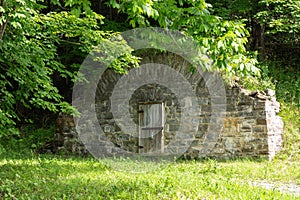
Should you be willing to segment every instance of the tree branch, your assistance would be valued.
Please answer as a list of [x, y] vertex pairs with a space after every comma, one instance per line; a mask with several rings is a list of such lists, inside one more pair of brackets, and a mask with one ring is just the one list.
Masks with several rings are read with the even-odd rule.
[[84, 46], [84, 44], [79, 42], [74, 42], [62, 39], [59, 40], [62, 42], [63, 42], [75, 45]]
[[11, 19], [10, 13], [14, 12], [16, 10], [16, 6], [15, 6], [12, 11], [9, 12], [7, 16], [8, 16], [6, 21], [5, 22], [0, 28], [0, 41], [1, 41], [4, 35], [8, 22], [9, 24], [10, 17]]
[[10, 17], [9, 15], [5, 23], [1, 26], [0, 35], [0, 41], [1, 41], [4, 35], [5, 30], [8, 23], [10, 19]]
[[[5, 6], [5, 0], [1, 0], [0, 6], [4, 8]], [[0, 17], [2, 17], [4, 13], [5, 12], [0, 12]]]

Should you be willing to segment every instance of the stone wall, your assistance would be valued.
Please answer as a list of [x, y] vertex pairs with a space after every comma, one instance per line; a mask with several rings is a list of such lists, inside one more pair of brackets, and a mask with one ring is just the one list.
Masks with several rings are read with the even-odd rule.
[[55, 152], [61, 152], [73, 154], [77, 154], [84, 155], [88, 154], [88, 151], [80, 140], [77, 133], [74, 121], [74, 119], [72, 116], [61, 113], [60, 113], [56, 121], [55, 148]]
[[[279, 104], [276, 100], [274, 91], [270, 90], [263, 92], [251, 92], [237, 87], [235, 88], [227, 88], [227, 110], [222, 132], [215, 147], [209, 155], [211, 157], [223, 158], [242, 157], [265, 157], [270, 159], [274, 157], [276, 153], [280, 151], [282, 143], [283, 123], [280, 117], [276, 115], [279, 111]], [[186, 155], [192, 157], [201, 157], [198, 146], [201, 146], [202, 138], [196, 138], [196, 139], [190, 150]]]
[[[212, 99], [204, 79], [200, 73], [196, 71], [193, 73], [190, 72], [189, 63], [185, 62], [182, 58], [172, 54], [162, 54], [153, 56], [144, 56], [143, 63], [160, 63], [170, 66], [184, 76], [189, 83], [196, 96], [198, 106], [196, 111], [187, 117], [182, 115], [190, 99], [181, 100], [166, 86], [154, 83], [145, 84], [134, 91], [128, 91], [124, 88], [124, 93], [132, 93], [129, 102], [129, 111], [131, 120], [137, 125], [136, 132], [128, 134], [121, 130], [117, 122], [112, 113], [111, 102], [111, 97], [114, 89], [121, 76], [108, 69], [104, 73], [101, 80], [98, 84], [95, 103], [98, 122], [104, 133], [105, 138], [118, 148], [128, 152], [138, 153], [140, 148], [139, 143], [138, 130], [139, 110], [138, 106], [139, 102], [164, 102], [165, 122], [163, 129], [164, 133], [164, 143], [167, 148], [171, 141], [173, 146], [172, 151], [180, 152], [182, 148], [185, 157], [193, 158], [208, 157], [222, 158], [243, 157], [263, 157], [272, 158], [280, 149], [282, 142], [283, 122], [277, 115], [279, 111], [279, 104], [276, 100], [274, 91], [268, 90], [261, 92], [251, 92], [238, 87], [226, 87], [226, 105], [221, 105], [226, 107], [226, 111], [223, 122], [214, 121], [213, 117], [216, 116], [212, 112]], [[59, 117], [57, 125], [57, 138], [60, 143], [60, 147], [73, 152], [86, 152], [83, 145], [78, 140], [78, 134], [76, 133], [75, 126], [70, 117], [63, 115]], [[180, 128], [180, 124], [184, 124], [192, 130], [197, 121], [196, 133], [192, 135], [183, 134], [185, 130], [177, 137], [176, 133]], [[221, 134], [209, 134], [208, 132], [216, 123], [221, 123]], [[205, 137], [215, 137], [210, 139], [214, 142], [213, 147], [210, 151], [206, 151]], [[176, 81], [179, 85], [181, 80], [166, 80], [166, 82]], [[151, 71], [144, 73], [151, 75]]]

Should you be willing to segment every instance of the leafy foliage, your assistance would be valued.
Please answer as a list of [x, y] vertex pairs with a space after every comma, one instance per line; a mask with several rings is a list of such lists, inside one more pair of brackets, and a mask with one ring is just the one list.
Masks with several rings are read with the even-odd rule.
[[[1, 106], [2, 119], [3, 127], [8, 127], [15, 123], [11, 120], [19, 119], [19, 111], [16, 107], [17, 104], [21, 104], [26, 108], [34, 106], [56, 111], [62, 97], [54, 86], [50, 77], [55, 69], [61, 69], [62, 65], [55, 60], [55, 45], [49, 41], [53, 40], [49, 34], [43, 32], [42, 27], [34, 21], [37, 14], [35, 8], [38, 6], [32, 1], [11, 1], [6, 4], [4, 0], [2, 7], [3, 13], [2, 30], [1, 35], [3, 35], [0, 48], [1, 53], [0, 58], [0, 66], [1, 76], [0, 81], [1, 89], [0, 94], [2, 99]], [[2, 127], [0, 135], [4, 134]]]
[[[25, 111], [34, 107], [49, 110], [55, 112], [62, 111], [68, 113], [76, 114], [76, 110], [66, 102], [56, 86], [53, 77], [57, 77], [66, 78], [75, 81], [83, 81], [84, 79], [75, 79], [83, 76], [77, 76], [78, 67], [82, 60], [97, 44], [118, 33], [106, 32], [99, 30], [103, 17], [95, 13], [81, 17], [68, 12], [64, 12], [43, 14], [38, 11], [44, 7], [35, 1], [26, 0], [3, 2], [0, 8], [1, 22], [0, 68], [0, 95], [1, 99], [0, 110], [0, 137], [4, 135], [9, 134], [9, 130], [16, 132], [13, 128], [18, 120], [25, 118]], [[115, 64], [110, 66], [118, 71], [124, 73], [126, 68], [137, 65], [138, 59], [130, 54], [130, 48], [127, 48], [127, 53]], [[121, 44], [118, 42], [111, 42], [111, 49]], [[82, 58], [74, 61], [74, 57]], [[71, 7], [70, 1], [65, 2]], [[80, 5], [87, 9], [85, 4]], [[121, 45], [126, 46], [125, 41]]]
[[145, 1], [127, 1], [111, 1], [109, 2], [111, 6], [120, 10], [128, 15], [129, 23], [134, 27], [156, 26], [157, 25], [161, 27], [180, 31], [194, 38], [198, 42], [200, 46], [205, 48], [208, 55], [213, 59], [214, 63], [212, 70], [220, 69], [228, 74], [244, 77], [254, 75], [259, 76], [260, 74], [259, 70], [256, 66], [257, 62], [254, 54], [247, 51], [245, 47], [249, 33], [242, 22], [223, 20], [220, 18], [212, 15], [208, 12], [209, 4], [207, 4], [203, 1], [192, 1], [188, 0], [182, 1], [153, 1], [149, 0]]
[[255, 17], [262, 23], [266, 24], [267, 28], [265, 34], [271, 36], [275, 36], [277, 35], [281, 37], [272, 37], [273, 40], [277, 40], [285, 43], [294, 41], [297, 37], [299, 40], [300, 24], [300, 0], [286, 0], [288, 1], [280, 0], [263, 0], [259, 2], [260, 6], [264, 8], [260, 12], [256, 13]]

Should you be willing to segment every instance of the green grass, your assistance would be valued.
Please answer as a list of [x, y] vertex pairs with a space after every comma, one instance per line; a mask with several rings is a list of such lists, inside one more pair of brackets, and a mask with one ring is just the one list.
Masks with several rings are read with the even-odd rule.
[[179, 161], [172, 163], [166, 163], [162, 165], [150, 162], [142, 163], [145, 173], [139, 173], [136, 169], [138, 163], [127, 159], [121, 160], [98, 160], [91, 158], [66, 157], [49, 155], [4, 154], [0, 154], [0, 199], [297, 199], [291, 195], [282, 194], [277, 191], [263, 189], [259, 187], [255, 187], [249, 186], [248, 182], [252, 180], [266, 180], [274, 182], [292, 182], [300, 184], [300, 163], [284, 161], [262, 161], [240, 160], [223, 162], [219, 162], [211, 160], [203, 161]]

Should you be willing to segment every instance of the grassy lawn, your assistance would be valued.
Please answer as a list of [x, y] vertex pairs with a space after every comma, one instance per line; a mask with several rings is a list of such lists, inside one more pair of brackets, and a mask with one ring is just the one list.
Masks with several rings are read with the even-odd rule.
[[[23, 154], [14, 154], [8, 155], [0, 154], [0, 199], [297, 199], [293, 195], [283, 194], [274, 190], [268, 190], [258, 187], [254, 187], [247, 184], [252, 180], [267, 180], [271, 182], [276, 182], [285, 183], [292, 182], [300, 185], [300, 163], [296, 161], [291, 162], [278, 160], [274, 161], [262, 161], [240, 160], [223, 162], [219, 162], [211, 160], [203, 161], [179, 161], [172, 163], [158, 164], [148, 162], [139, 163], [128, 160], [98, 160], [91, 158], [65, 157], [50, 155], [40, 155], [36, 156]], [[146, 172], [140, 172], [142, 168]]]

